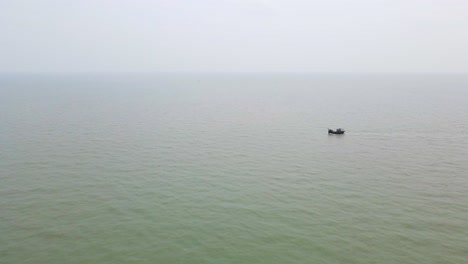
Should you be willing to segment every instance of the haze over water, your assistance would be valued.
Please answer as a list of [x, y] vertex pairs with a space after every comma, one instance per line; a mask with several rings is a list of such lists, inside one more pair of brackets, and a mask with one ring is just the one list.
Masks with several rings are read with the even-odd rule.
[[[468, 77], [460, 75], [278, 75], [225, 75], [1, 75], [0, 83], [0, 263], [450, 263], [465, 263], [468, 256]], [[341, 136], [327, 134], [327, 128], [343, 128], [348, 132]]]

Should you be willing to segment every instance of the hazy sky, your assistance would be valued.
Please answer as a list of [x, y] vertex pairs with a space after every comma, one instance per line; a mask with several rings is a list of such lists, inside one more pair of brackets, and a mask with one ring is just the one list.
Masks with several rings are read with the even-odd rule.
[[4, 0], [0, 0], [0, 71], [57, 72], [161, 72], [193, 71], [248, 72], [468, 72], [468, 0], [221, 0]]

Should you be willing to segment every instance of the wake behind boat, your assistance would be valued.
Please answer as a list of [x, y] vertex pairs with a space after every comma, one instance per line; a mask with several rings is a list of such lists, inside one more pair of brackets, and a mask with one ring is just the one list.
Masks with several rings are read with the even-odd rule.
[[346, 131], [340, 128], [339, 128], [335, 130], [329, 129], [328, 130], [328, 134], [344, 134], [345, 132]]

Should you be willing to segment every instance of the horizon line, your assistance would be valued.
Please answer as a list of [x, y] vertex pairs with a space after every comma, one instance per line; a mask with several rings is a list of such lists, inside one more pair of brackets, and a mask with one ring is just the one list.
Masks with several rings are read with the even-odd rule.
[[295, 75], [293, 74], [302, 75], [468, 75], [468, 72], [447, 72], [443, 71], [437, 72], [335, 72], [291, 71], [0, 71], [0, 75], [77, 75], [118, 75], [122, 74], [131, 75], [172, 75], [177, 74], [198, 75], [231, 75], [257, 74], [261, 75], [263, 74], [268, 75], [272, 74], [287, 75]]

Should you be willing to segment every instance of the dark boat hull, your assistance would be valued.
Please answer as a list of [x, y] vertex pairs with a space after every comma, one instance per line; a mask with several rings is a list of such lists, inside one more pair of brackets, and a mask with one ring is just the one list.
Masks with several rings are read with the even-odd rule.
[[339, 131], [335, 131], [330, 129], [328, 130], [328, 134], [343, 134], [346, 132], [343, 130]]

